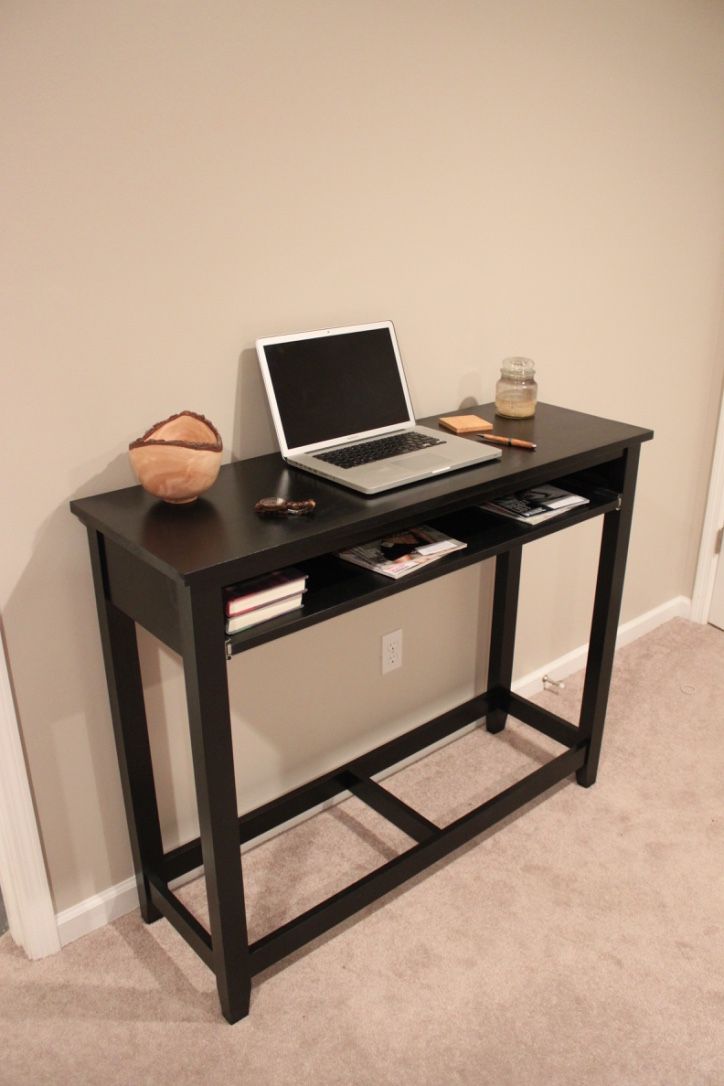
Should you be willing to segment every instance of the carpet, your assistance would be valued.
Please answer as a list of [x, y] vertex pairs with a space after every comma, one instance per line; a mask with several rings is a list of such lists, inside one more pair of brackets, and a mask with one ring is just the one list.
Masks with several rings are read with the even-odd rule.
[[[586, 791], [570, 780], [376, 904], [254, 980], [251, 1016], [231, 1027], [220, 1016], [213, 976], [164, 920], [147, 928], [135, 912], [70, 945], [58, 955], [31, 964], [6, 934], [0, 938], [0, 1084], [210, 1084], [352, 1086], [471, 1084], [489, 1086], [720, 1086], [724, 1081], [724, 798], [724, 632], [676, 619], [617, 652], [598, 783]], [[254, 849], [243, 859], [251, 939], [257, 937], [409, 846], [407, 838], [353, 798]], [[386, 786], [434, 820], [446, 824], [562, 749], [513, 720], [499, 737], [478, 729], [385, 781]], [[560, 694], [545, 692], [536, 700], [575, 722], [583, 684], [579, 673]], [[182, 890], [189, 907], [204, 915], [202, 882]]]

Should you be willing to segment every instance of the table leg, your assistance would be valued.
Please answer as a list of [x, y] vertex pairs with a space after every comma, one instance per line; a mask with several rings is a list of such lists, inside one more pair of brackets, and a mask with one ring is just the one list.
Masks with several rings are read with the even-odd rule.
[[88, 533], [97, 609], [118, 761], [142, 915], [147, 924], [157, 920], [161, 915], [151, 901], [147, 872], [162, 872], [163, 850], [134, 621], [109, 602], [106, 583], [103, 537], [91, 528]]
[[[488, 690], [494, 698], [509, 691], [512, 677], [522, 551], [522, 545], [498, 554], [496, 559], [494, 597], [491, 630], [488, 677]], [[492, 733], [500, 732], [505, 726], [508, 711], [499, 706], [489, 712], [486, 719], [487, 730]]]
[[612, 673], [632, 516], [639, 455], [639, 446], [626, 450], [622, 485], [620, 509], [607, 513], [604, 518], [587, 665], [586, 669], [579, 724], [582, 735], [589, 741], [586, 762], [577, 773], [577, 782], [586, 788], [595, 783], [600, 755], [610, 683]]
[[225, 654], [223, 612], [220, 592], [191, 588], [179, 592], [180, 625], [191, 741], [215, 975], [222, 1011], [229, 1022], [234, 1022], [249, 1013], [251, 982], [240, 848], [240, 841]]

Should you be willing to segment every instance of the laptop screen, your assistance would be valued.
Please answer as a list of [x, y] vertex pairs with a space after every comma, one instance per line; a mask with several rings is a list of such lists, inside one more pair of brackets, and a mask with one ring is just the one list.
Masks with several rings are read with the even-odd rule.
[[391, 326], [386, 324], [346, 329], [337, 329], [258, 341], [257, 346], [277, 429], [280, 423], [286, 450], [331, 444], [336, 440], [409, 424], [413, 419]]

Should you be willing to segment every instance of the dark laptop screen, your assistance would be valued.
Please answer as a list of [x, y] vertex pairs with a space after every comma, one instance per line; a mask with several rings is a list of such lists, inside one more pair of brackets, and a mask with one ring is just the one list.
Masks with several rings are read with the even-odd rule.
[[390, 333], [386, 327], [268, 344], [264, 348], [272, 384], [288, 447], [295, 448], [388, 426], [403, 425], [410, 420]]

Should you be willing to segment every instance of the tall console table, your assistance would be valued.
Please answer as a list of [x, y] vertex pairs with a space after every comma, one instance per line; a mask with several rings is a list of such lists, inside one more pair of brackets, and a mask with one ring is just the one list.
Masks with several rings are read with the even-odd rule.
[[[370, 498], [286, 467], [276, 454], [225, 465], [212, 489], [190, 507], [159, 503], [138, 486], [71, 502], [71, 508], [87, 528], [114, 731], [142, 914], [148, 924], [164, 915], [215, 974], [223, 1015], [232, 1023], [248, 1014], [253, 977], [573, 774], [584, 788], [596, 779], [613, 660], [641, 443], [653, 437], [649, 430], [540, 403], [533, 420], [495, 420], [495, 431], [536, 442], [536, 451], [504, 448], [502, 459]], [[226, 667], [233, 655], [489, 558], [496, 561], [487, 691], [338, 768], [240, 817], [236, 791]], [[384, 865], [255, 942], [248, 942], [240, 845], [344, 793], [354, 793], [405, 832], [415, 843]], [[527, 543], [597, 516], [603, 520], [588, 658], [578, 726], [512, 693], [511, 684], [522, 547]], [[454, 822], [441, 828], [385, 790], [373, 777], [480, 719], [492, 734], [503, 730], [508, 714], [559, 743], [563, 752]], [[135, 628], [136, 622], [181, 656], [183, 664], [201, 837], [167, 852], [162, 841]], [[422, 523], [432, 523], [468, 545], [398, 582], [340, 561], [334, 552]], [[224, 633], [223, 587], [288, 566], [300, 567], [309, 575], [303, 608], [229, 637]], [[481, 511], [480, 502], [543, 483], [554, 483], [589, 497], [589, 503], [532, 528]], [[203, 865], [209, 912], [208, 931], [182, 903], [169, 884]], [[257, 498], [272, 496], [316, 499], [313, 517], [265, 520], [253, 513]], [[477, 413], [492, 421], [494, 405], [483, 405]]]

